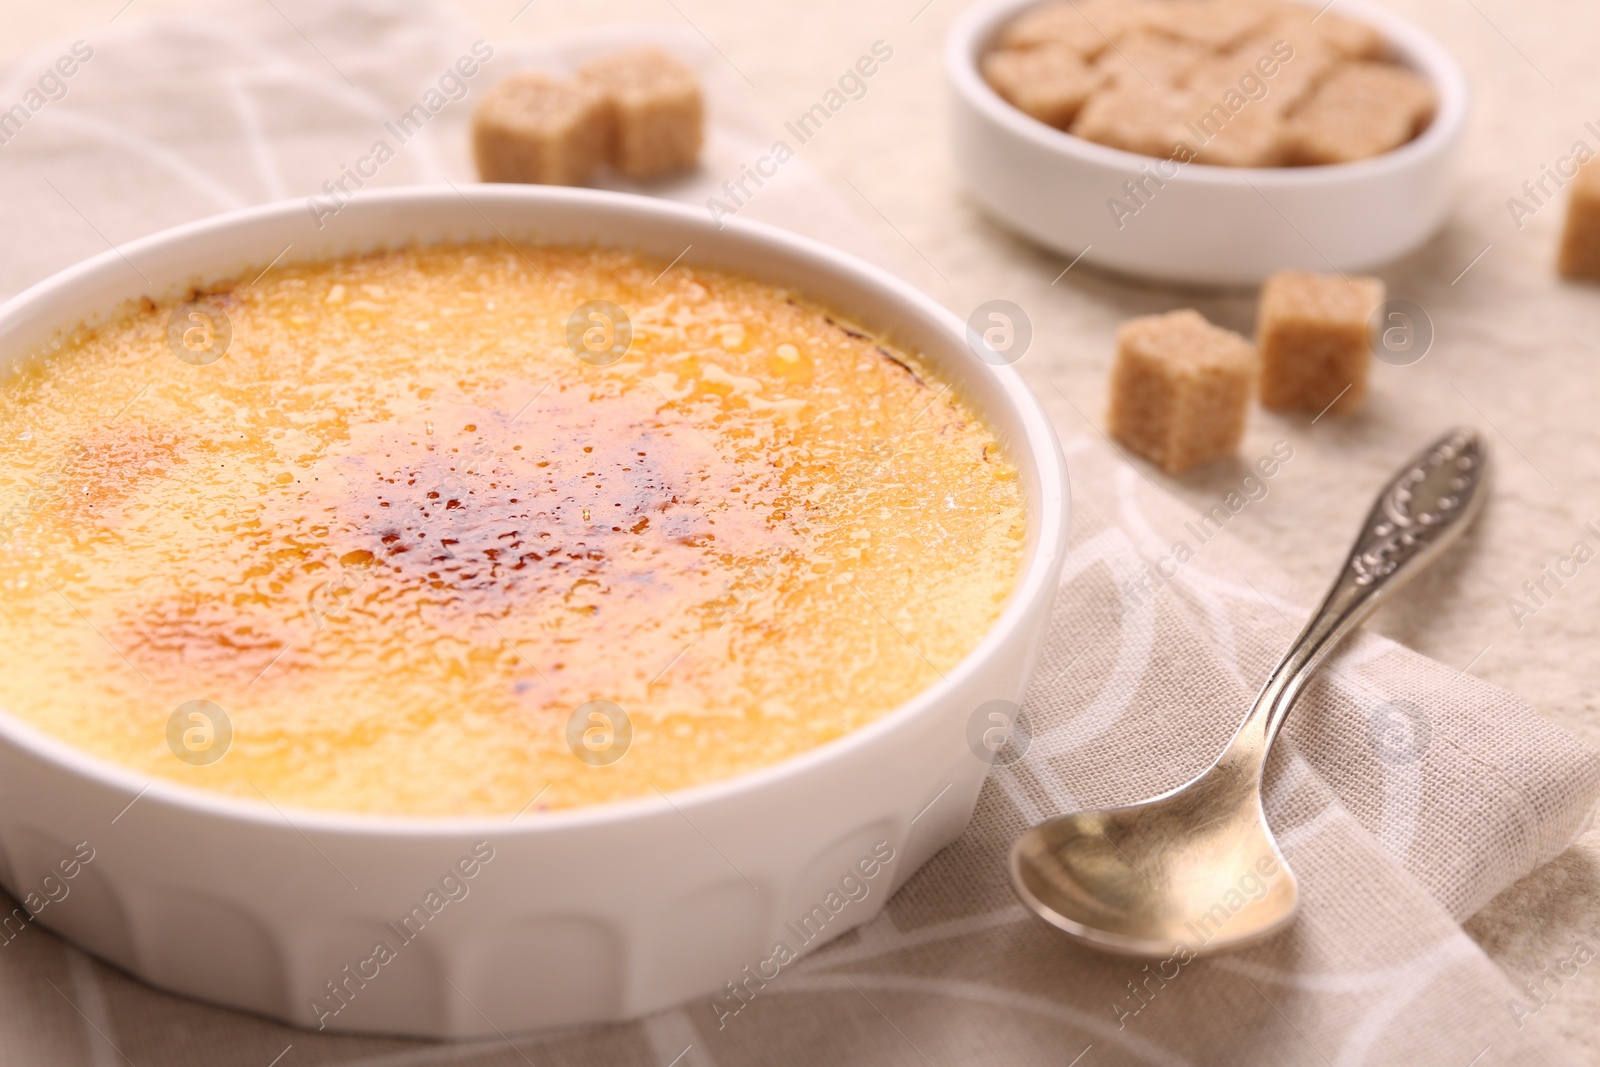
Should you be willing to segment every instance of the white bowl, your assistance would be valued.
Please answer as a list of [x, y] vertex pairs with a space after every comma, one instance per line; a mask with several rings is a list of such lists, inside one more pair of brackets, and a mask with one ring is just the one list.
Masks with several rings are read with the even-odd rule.
[[[1253, 285], [1279, 269], [1366, 271], [1410, 252], [1435, 232], [1447, 212], [1456, 156], [1468, 113], [1468, 90], [1462, 69], [1441, 45], [1408, 21], [1362, 0], [1337, 0], [1336, 12], [1376, 27], [1388, 41], [1396, 58], [1431, 81], [1439, 96], [1438, 114], [1414, 141], [1381, 156], [1348, 164], [1287, 168], [1236, 168], [1191, 164], [1176, 167], [1159, 160], [1086, 141], [1034, 120], [1002, 99], [983, 79], [977, 65], [1006, 23], [1038, 0], [994, 0], [967, 11], [952, 29], [945, 54], [953, 89], [953, 134], [956, 166], [979, 203], [1006, 225], [1052, 249], [1114, 271], [1170, 282], [1206, 285]], [[1125, 182], [1141, 181], [1151, 194], [1129, 201]], [[1138, 213], [1113, 212], [1111, 200], [1121, 199]]]
[[[967, 825], [988, 766], [966, 740], [973, 711], [992, 699], [1021, 700], [1056, 587], [1066, 539], [1067, 501], [1063, 456], [1046, 417], [1012, 368], [985, 365], [967, 348], [964, 323], [925, 295], [878, 269], [794, 234], [731, 219], [715, 227], [703, 212], [638, 197], [582, 190], [504, 186], [401, 189], [359, 196], [320, 230], [300, 201], [238, 211], [135, 241], [55, 275], [0, 307], [0, 351], [9, 361], [145, 292], [134, 263], [159, 295], [263, 265], [292, 245], [287, 259], [310, 259], [385, 246], [472, 239], [617, 245], [671, 260], [692, 243], [691, 263], [724, 267], [798, 289], [923, 354], [980, 411], [1022, 471], [1028, 518], [1023, 575], [995, 626], [945, 680], [874, 723], [819, 748], [753, 774], [651, 799], [504, 819], [371, 817], [267, 807], [144, 777], [90, 756], [0, 712], [0, 881], [13, 895], [46, 901], [36, 920], [98, 956], [164, 989], [310, 1027], [452, 1038], [633, 1017], [743, 982], [773, 956], [775, 941], [806, 950], [876, 915], [892, 891]], [[407, 944], [393, 928], [475, 846], [494, 855], [474, 872]], [[785, 927], [827, 904], [809, 946]], [[82, 841], [94, 856], [66, 882], [58, 866]], [[835, 914], [827, 897], [853, 871], [852, 896]], [[856, 868], [875, 851], [894, 857], [867, 879]], [[373, 950], [386, 941], [395, 957], [386, 964]]]

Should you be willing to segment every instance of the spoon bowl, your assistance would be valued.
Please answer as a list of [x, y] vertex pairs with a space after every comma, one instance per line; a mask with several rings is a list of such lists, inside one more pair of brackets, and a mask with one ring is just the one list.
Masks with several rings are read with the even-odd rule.
[[1292, 646], [1276, 666], [1222, 755], [1205, 772], [1176, 789], [1133, 805], [1074, 813], [1051, 819], [1023, 833], [1010, 852], [1012, 884], [1023, 904], [1050, 924], [1101, 950], [1153, 958], [1184, 950], [1196, 955], [1246, 946], [1283, 930], [1298, 908], [1299, 888], [1268, 826], [1261, 800], [1262, 779], [1269, 750], [1297, 697], [1326, 657], [1389, 595], [1435, 559], [1462, 534], [1483, 503], [1487, 472], [1487, 446], [1475, 431], [1457, 428], [1434, 442], [1391, 479], [1374, 504], [1338, 578]]
[[1108, 951], [1126, 955], [1165, 956], [1180, 944], [1195, 952], [1239, 947], [1264, 939], [1290, 923], [1298, 907], [1298, 887], [1267, 826], [1258, 793], [1247, 779], [1216, 768], [1183, 788], [1131, 806], [1070, 814], [1041, 824], [1019, 838], [1011, 853], [1011, 874], [1018, 893], [1034, 912], [1063, 930]]

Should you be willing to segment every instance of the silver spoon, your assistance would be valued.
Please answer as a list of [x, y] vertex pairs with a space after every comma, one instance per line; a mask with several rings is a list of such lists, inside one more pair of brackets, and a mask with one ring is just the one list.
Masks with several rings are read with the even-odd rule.
[[1288, 925], [1297, 911], [1298, 887], [1266, 823], [1261, 800], [1262, 774], [1270, 747], [1299, 694], [1324, 659], [1390, 594], [1434, 560], [1462, 534], [1483, 502], [1488, 460], [1486, 444], [1475, 431], [1457, 428], [1434, 442], [1388, 483], [1372, 508], [1337, 580], [1292, 646], [1272, 672], [1227, 748], [1204, 773], [1172, 791], [1130, 806], [1064, 815], [1031, 828], [1018, 839], [1011, 852], [1011, 881], [1023, 903], [1046, 921], [1098, 948], [1128, 955], [1167, 956], [1180, 944], [1196, 955], [1259, 942]]

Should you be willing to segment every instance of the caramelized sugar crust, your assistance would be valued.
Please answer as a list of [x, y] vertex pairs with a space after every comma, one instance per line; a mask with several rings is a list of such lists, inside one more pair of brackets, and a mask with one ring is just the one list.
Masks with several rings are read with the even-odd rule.
[[[393, 814], [499, 814], [613, 801], [725, 778], [782, 760], [868, 723], [940, 679], [993, 624], [1020, 571], [1024, 524], [1019, 476], [983, 423], [913, 355], [851, 328], [793, 294], [738, 276], [598, 249], [499, 246], [418, 248], [248, 274], [204, 296], [229, 316], [233, 341], [222, 360], [200, 367], [176, 359], [166, 340], [173, 303], [146, 303], [106, 326], [78, 331], [0, 383], [0, 679], [0, 705], [62, 739], [136, 770], [282, 806]], [[625, 357], [603, 368], [577, 359], [566, 338], [572, 310], [597, 299], [625, 308], [634, 336]], [[223, 758], [196, 766], [174, 756], [167, 729], [175, 708], [197, 698], [223, 708], [234, 734]], [[591, 700], [612, 701], [628, 714], [632, 738], [622, 758], [599, 767], [573, 754], [567, 721]]]

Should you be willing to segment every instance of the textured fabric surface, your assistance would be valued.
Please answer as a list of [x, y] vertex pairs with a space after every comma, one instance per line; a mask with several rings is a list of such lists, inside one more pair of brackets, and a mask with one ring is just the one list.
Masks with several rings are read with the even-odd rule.
[[[1095, 437], [1074, 432], [1066, 443], [1073, 480], [1073, 546], [1027, 710], [1033, 732], [1025, 756], [994, 771], [968, 833], [911, 879], [880, 917], [788, 970], [723, 1026], [705, 1002], [633, 1024], [458, 1046], [316, 1035], [157, 993], [33, 928], [0, 951], [0, 1063], [219, 1063], [504, 1064], [1117, 1063], [1360, 1064], [1564, 1063], [1568, 1055], [1537, 1016], [1520, 1024], [1508, 1004], [1519, 995], [1457, 923], [1569, 844], [1585, 823], [1600, 787], [1597, 756], [1505, 692], [1369, 633], [1351, 641], [1302, 700], [1269, 767], [1267, 810], [1305, 892], [1300, 922], [1275, 941], [1224, 959], [1190, 962], [1152, 978], [1142, 963], [1086, 953], [1025, 916], [1005, 882], [1004, 853], [1023, 827], [1061, 809], [1136, 799], [1179, 783], [1215, 754], [1304, 615], [1306, 589], [1227, 532], [1204, 537], [1199, 515], [1226, 495], [1179, 504]], [[382, 123], [412, 105], [475, 37], [442, 13], [385, 4], [279, 4], [135, 22], [94, 33], [95, 58], [0, 151], [0, 194], [9, 209], [0, 291], [8, 294], [113, 242], [244, 203], [313, 194], [369, 148]], [[546, 44], [495, 42], [496, 56], [471, 89], [526, 63], [569, 65], [640, 36], [656, 38], [698, 63], [709, 81], [714, 129], [703, 172], [655, 192], [699, 203], [770, 144], [770, 128], [748, 107], [743, 80], [699, 32], [683, 26], [581, 35]], [[798, 159], [743, 212], [800, 230], [880, 260], [892, 259]], [[471, 179], [463, 135], [470, 100], [448, 104], [370, 184]], [[0, 75], [0, 100], [14, 100], [62, 48], [51, 45]], [[1151, 576], [1181, 541], [1192, 558]]]

